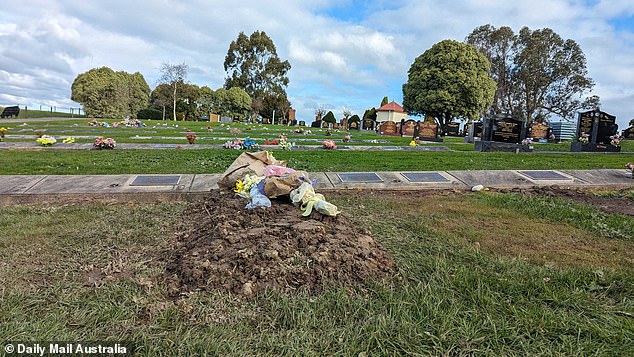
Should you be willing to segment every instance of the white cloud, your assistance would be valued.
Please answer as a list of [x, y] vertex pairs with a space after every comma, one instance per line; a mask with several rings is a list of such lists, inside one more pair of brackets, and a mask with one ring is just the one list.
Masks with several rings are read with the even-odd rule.
[[223, 62], [229, 44], [241, 30], [247, 34], [257, 30], [266, 31], [276, 44], [279, 56], [291, 62], [289, 96], [301, 118], [311, 121], [315, 105], [330, 105], [338, 114], [345, 105], [360, 115], [368, 107], [376, 106], [385, 95], [400, 102], [402, 94], [400, 87], [414, 58], [443, 38], [463, 40], [475, 27], [489, 23], [495, 26], [509, 25], [516, 31], [525, 25], [533, 29], [549, 27], [564, 37], [575, 39], [586, 53], [590, 75], [597, 83], [595, 93], [601, 95], [605, 110], [617, 114], [621, 123], [634, 116], [632, 81], [634, 77], [634, 36], [631, 29], [616, 29], [608, 22], [613, 18], [626, 18], [634, 14], [634, 3], [630, 0], [601, 0], [590, 6], [586, 0], [523, 0], [511, 2], [505, 0], [440, 2], [428, 0], [371, 1], [357, 14], [365, 17], [356, 22], [344, 14], [338, 19], [325, 15], [331, 6], [350, 8], [351, 1], [319, 0], [227, 1], [113, 0], [109, 1], [61, 0], [4, 1], [0, 13], [0, 102], [73, 104], [70, 100], [70, 85], [78, 74], [101, 65], [130, 72], [140, 71], [152, 87], [156, 84], [161, 62], [186, 63], [190, 66], [189, 79], [196, 84], [219, 88], [224, 82]]

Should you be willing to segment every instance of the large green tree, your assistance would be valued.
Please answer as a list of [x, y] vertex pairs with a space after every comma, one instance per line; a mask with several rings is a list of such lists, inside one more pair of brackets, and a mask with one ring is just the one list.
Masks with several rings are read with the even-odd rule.
[[485, 25], [477, 28], [467, 37], [466, 42], [478, 48], [492, 63], [490, 75], [497, 82], [497, 89], [491, 114], [509, 113], [528, 122], [545, 120], [553, 114], [566, 119], [573, 119], [576, 111], [598, 107], [599, 100], [598, 96], [583, 97], [595, 84], [588, 78], [585, 55], [577, 43], [571, 39], [565, 40], [549, 28], [533, 31], [526, 27], [522, 28], [517, 36], [509, 27], [496, 28], [490, 25]]
[[403, 86], [403, 101], [404, 109], [415, 115], [424, 115], [434, 117], [445, 133], [448, 124], [454, 119], [477, 119], [483, 111], [491, 105], [495, 91], [495, 82], [489, 77], [490, 63], [474, 46], [451, 40], [445, 40], [436, 44], [415, 59], [408, 72], [408, 81]]
[[248, 37], [241, 31], [237, 39], [231, 42], [224, 63], [224, 68], [228, 75], [225, 82], [225, 88], [239, 87], [245, 90], [253, 100], [252, 109], [256, 115], [263, 109], [265, 97], [282, 95], [286, 97], [285, 90], [289, 82], [287, 74], [291, 67], [290, 63], [286, 60], [282, 61], [279, 57], [272, 39], [264, 31], [255, 31]]
[[149, 102], [150, 88], [142, 75], [137, 72], [133, 74], [122, 71], [116, 72], [108, 67], [100, 67], [88, 71], [77, 76], [71, 87], [71, 99], [83, 105], [85, 113], [89, 116], [94, 117], [114, 117], [135, 116], [139, 109], [146, 108]]

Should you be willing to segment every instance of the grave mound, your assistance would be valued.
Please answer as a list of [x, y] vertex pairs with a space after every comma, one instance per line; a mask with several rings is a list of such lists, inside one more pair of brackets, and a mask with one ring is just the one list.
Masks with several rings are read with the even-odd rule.
[[231, 192], [214, 190], [202, 201], [191, 204], [184, 215], [186, 222], [175, 236], [173, 248], [162, 255], [167, 261], [165, 277], [170, 296], [175, 297], [195, 291], [223, 290], [241, 296], [250, 296], [266, 289], [289, 291], [296, 290], [314, 294], [331, 285], [350, 285], [359, 284], [369, 279], [381, 279], [392, 275], [395, 268], [393, 260], [381, 244], [373, 239], [369, 231], [354, 225], [343, 215], [329, 217], [314, 213], [308, 217], [302, 217], [299, 209], [283, 199], [273, 201], [272, 207], [249, 210], [245, 209], [245, 200], [235, 198]]

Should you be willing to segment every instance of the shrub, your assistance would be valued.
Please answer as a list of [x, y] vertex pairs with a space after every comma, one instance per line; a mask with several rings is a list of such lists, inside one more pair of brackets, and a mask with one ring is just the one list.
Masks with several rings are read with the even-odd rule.
[[163, 114], [161, 110], [150, 108], [146, 108], [141, 110], [137, 113], [137, 118], [142, 119], [149, 119], [160, 120], [163, 118]]

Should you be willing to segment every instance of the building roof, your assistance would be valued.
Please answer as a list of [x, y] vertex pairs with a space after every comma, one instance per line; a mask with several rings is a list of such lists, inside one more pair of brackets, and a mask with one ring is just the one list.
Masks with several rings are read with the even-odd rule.
[[392, 111], [397, 112], [404, 113], [404, 109], [399, 104], [394, 101], [393, 101], [389, 103], [385, 105], [384, 105], [377, 109], [377, 111]]

